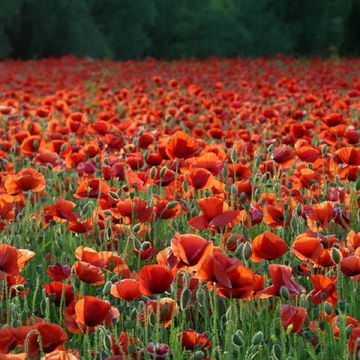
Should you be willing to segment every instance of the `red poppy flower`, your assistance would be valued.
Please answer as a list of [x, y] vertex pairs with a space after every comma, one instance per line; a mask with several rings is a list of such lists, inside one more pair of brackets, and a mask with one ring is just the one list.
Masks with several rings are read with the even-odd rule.
[[92, 179], [85, 179], [81, 180], [75, 194], [74, 195], [75, 198], [101, 198], [105, 197], [109, 194], [110, 188], [107, 184], [99, 179], [94, 178]]
[[290, 295], [294, 296], [299, 294], [305, 291], [304, 287], [303, 287], [292, 279], [291, 280], [292, 273], [292, 269], [288, 266], [275, 264], [271, 264], [268, 269], [269, 269], [270, 276], [272, 281], [272, 285], [256, 293], [256, 295], [262, 298], [267, 297], [276, 296], [280, 296], [280, 290], [282, 286], [286, 287], [290, 294]]
[[203, 214], [189, 220], [188, 224], [195, 228], [199, 230], [203, 230], [209, 228], [216, 228], [223, 227], [227, 226], [235, 220], [239, 214], [239, 212], [234, 210], [226, 210], [227, 206], [224, 202], [224, 200], [216, 197], [207, 198], [198, 200], [198, 204], [201, 209]]
[[169, 326], [173, 318], [179, 311], [179, 307], [176, 302], [172, 298], [165, 297], [158, 300], [150, 300], [145, 303], [145, 308], [143, 312], [139, 314], [139, 319], [143, 324], [146, 320], [150, 320], [150, 316], [154, 316], [154, 320], [155, 322], [158, 315], [159, 317], [159, 321], [161, 325], [165, 328]]
[[356, 254], [343, 258], [340, 262], [340, 268], [343, 274], [347, 276], [353, 277], [357, 277], [360, 273], [360, 257]]
[[308, 226], [311, 230], [315, 232], [320, 231], [326, 228], [328, 224], [334, 217], [334, 203], [330, 201], [326, 201], [313, 205], [305, 205], [303, 208], [303, 212], [306, 217]]
[[206, 333], [197, 333], [195, 330], [191, 329], [185, 329], [181, 337], [181, 343], [182, 347], [189, 350], [193, 350], [196, 346], [200, 346], [205, 350], [211, 347], [212, 344], [209, 340], [209, 335]]
[[319, 274], [311, 275], [310, 278], [314, 289], [308, 294], [308, 298], [315, 304], [319, 304], [324, 301], [331, 303], [331, 304], [336, 306], [337, 302], [336, 277], [330, 278]]
[[194, 155], [198, 150], [198, 146], [193, 138], [181, 131], [177, 131], [171, 138], [166, 147], [166, 153], [171, 160], [177, 158], [184, 159], [188, 158]]
[[134, 279], [124, 279], [116, 283], [111, 286], [111, 293], [114, 297], [121, 298], [126, 300], [131, 301], [135, 299], [140, 298], [142, 294], [140, 290], [140, 282]]
[[47, 271], [48, 275], [50, 276], [53, 281], [61, 281], [68, 278], [71, 274], [71, 267], [68, 265], [63, 265], [56, 263], [58, 264], [50, 265], [48, 266]]
[[34, 169], [30, 168], [25, 168], [21, 170], [16, 174], [8, 176], [5, 181], [5, 187], [7, 191], [10, 195], [14, 195], [24, 191], [40, 192], [45, 189], [46, 184], [44, 176], [40, 173]]
[[296, 333], [300, 333], [303, 327], [304, 322], [307, 316], [307, 311], [302, 307], [283, 304], [280, 309], [280, 317], [282, 325], [287, 332], [291, 328], [290, 332]]
[[252, 250], [251, 259], [255, 262], [259, 262], [263, 259], [270, 260], [278, 258], [285, 254], [288, 250], [288, 246], [284, 240], [275, 234], [267, 232], [261, 234], [254, 238], [252, 242]]
[[104, 274], [99, 267], [93, 265], [89, 263], [81, 261], [78, 261], [74, 263], [74, 272], [79, 278], [81, 280], [84, 282], [89, 283], [93, 285], [100, 285], [104, 283], [105, 282], [105, 278]]
[[163, 265], [159, 265], [156, 264], [152, 265], [146, 265], [142, 267], [139, 274], [140, 290], [142, 294], [149, 296], [162, 293], [167, 290], [170, 286], [173, 280], [173, 274]]
[[60, 305], [62, 297], [63, 299], [64, 297], [64, 302], [67, 307], [73, 300], [74, 298], [74, 292], [71, 285], [62, 283], [62, 282], [55, 281], [43, 285], [43, 289], [44, 288], [46, 293], [48, 297], [55, 296], [54, 301], [56, 305]]
[[88, 327], [94, 327], [102, 324], [110, 315], [110, 319], [118, 317], [118, 312], [116, 311], [113, 315], [113, 310], [111, 304], [107, 301], [102, 300], [92, 296], [84, 296], [75, 303], [75, 310], [76, 320], [81, 324]]
[[35, 255], [35, 253], [28, 250], [22, 249], [18, 249], [8, 244], [0, 244], [0, 278], [2, 272], [8, 275], [15, 276], [19, 275], [22, 270], [25, 266]]
[[212, 254], [213, 248], [213, 243], [206, 240], [200, 236], [192, 234], [179, 234], [177, 233], [171, 241], [171, 250], [173, 255], [178, 259], [177, 263], [179, 268], [180, 267], [184, 266], [187, 271], [197, 271], [202, 265], [206, 258]]

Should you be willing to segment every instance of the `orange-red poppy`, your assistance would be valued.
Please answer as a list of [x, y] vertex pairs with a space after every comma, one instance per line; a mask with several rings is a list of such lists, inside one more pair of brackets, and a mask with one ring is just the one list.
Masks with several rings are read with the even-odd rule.
[[24, 168], [14, 175], [9, 175], [6, 179], [4, 184], [7, 192], [11, 195], [15, 195], [21, 192], [25, 191], [40, 192], [45, 189], [46, 184], [44, 176], [33, 168]]
[[336, 277], [331, 278], [318, 274], [309, 276], [313, 286], [313, 290], [308, 294], [308, 298], [315, 304], [319, 304], [325, 300], [333, 305], [337, 305], [337, 301]]
[[181, 336], [181, 343], [182, 347], [189, 350], [193, 350], [196, 346], [199, 346], [205, 350], [211, 347], [212, 343], [209, 340], [209, 335], [206, 333], [197, 333], [195, 330], [191, 329], [188, 329], [184, 330]]
[[252, 242], [252, 250], [251, 259], [255, 262], [260, 262], [262, 259], [271, 260], [278, 258], [285, 254], [288, 250], [288, 246], [284, 240], [275, 234], [267, 232], [265, 232], [257, 236], [256, 236]]
[[203, 214], [189, 220], [188, 223], [193, 227], [199, 230], [203, 230], [208, 228], [212, 228], [217, 229], [221, 227], [225, 227], [229, 225], [236, 219], [240, 212], [233, 210], [227, 210], [228, 207], [224, 200], [216, 197], [210, 197], [198, 200], [198, 204], [201, 209]]
[[200, 236], [192, 234], [179, 234], [177, 233], [171, 241], [171, 251], [173, 255], [177, 258], [177, 267], [185, 267], [186, 270], [190, 272], [193, 271], [197, 271], [202, 265], [208, 256], [211, 256], [213, 249], [213, 243], [207, 240]]
[[303, 307], [290, 305], [286, 304], [282, 304], [280, 310], [280, 317], [282, 325], [286, 331], [289, 331], [295, 333], [300, 333], [303, 327], [305, 320], [307, 316], [307, 311]]
[[134, 279], [124, 279], [116, 283], [111, 286], [111, 294], [115, 297], [131, 301], [135, 299], [140, 298], [142, 294], [140, 290], [140, 282]]
[[143, 266], [139, 273], [140, 290], [142, 294], [149, 296], [162, 293], [166, 291], [170, 286], [173, 280], [173, 276], [172, 272], [167, 269], [166, 266], [162, 265], [155, 264], [153, 265], [147, 265]]
[[292, 271], [291, 267], [285, 265], [271, 264], [268, 269], [269, 269], [270, 277], [272, 281], [272, 285], [256, 293], [261, 298], [265, 297], [278, 296], [280, 295], [280, 291], [281, 287], [286, 287], [290, 295], [294, 296], [299, 294], [305, 291], [305, 288], [296, 282], [292, 278]]

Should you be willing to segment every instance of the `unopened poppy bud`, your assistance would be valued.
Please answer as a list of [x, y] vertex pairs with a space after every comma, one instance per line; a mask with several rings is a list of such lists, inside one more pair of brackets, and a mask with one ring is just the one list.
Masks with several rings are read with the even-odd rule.
[[119, 198], [118, 194], [116, 192], [110, 191], [109, 194], [113, 199], [118, 200]]
[[264, 336], [263, 332], [259, 331], [253, 336], [252, 341], [252, 345], [257, 345], [261, 344], [264, 340]]
[[229, 173], [227, 165], [226, 167], [225, 165], [222, 171], [222, 175], [224, 179], [227, 179]]
[[233, 244], [236, 240], [236, 236], [237, 238], [236, 234], [231, 234], [228, 238], [226, 242], [226, 245], [229, 246]]
[[[129, 196], [132, 201], [135, 197], [135, 194], [132, 190], [132, 192], [130, 192]], [[135, 187], [135, 184], [134, 185]]]
[[169, 201], [165, 207], [166, 210], [169, 210], [177, 206], [178, 204], [178, 202], [176, 201], [170, 201], [170, 203]]
[[180, 307], [182, 310], [186, 310], [190, 303], [191, 299], [191, 292], [189, 288], [184, 288], [182, 291], [180, 301]]
[[272, 351], [271, 351], [273, 359], [276, 360], [281, 360], [282, 358], [281, 348], [279, 344], [274, 344], [272, 348]]
[[236, 185], [234, 184], [232, 185], [231, 186], [231, 193], [234, 197], [236, 195], [238, 191]]
[[165, 166], [163, 167], [162, 167], [159, 174], [161, 179], [162, 178], [165, 176], [167, 169], [167, 167]]
[[284, 286], [281, 286], [280, 291], [280, 296], [286, 300], [289, 300], [290, 298], [290, 294], [288, 288]]
[[139, 250], [141, 249], [142, 244], [140, 240], [136, 238], [134, 241], [135, 248]]
[[190, 359], [193, 360], [201, 360], [205, 359], [205, 355], [204, 352], [199, 350], [200, 351], [197, 351], [192, 355]]
[[347, 306], [346, 301], [339, 301], [338, 305], [339, 309], [341, 312], [345, 312]]
[[234, 164], [235, 163], [238, 161], [238, 157], [236, 149], [236, 146], [234, 145], [231, 152], [231, 160]]
[[221, 359], [222, 352], [220, 348], [219, 347], [215, 347], [217, 348], [213, 349], [211, 356], [212, 359], [219, 360]]
[[237, 346], [242, 346], [244, 343], [243, 334], [241, 330], [237, 330], [233, 336], [232, 339], [233, 344]]
[[346, 327], [346, 336], [348, 339], [351, 335], [353, 330], [353, 326], [354, 325], [350, 324]]
[[156, 174], [156, 167], [154, 166], [152, 166], [150, 172], [150, 178], [153, 179], [155, 178]]
[[103, 211], [103, 213], [107, 216], [111, 216], [112, 214], [111, 210], [106, 209], [106, 210]]
[[134, 225], [132, 230], [133, 230], [134, 233], [137, 233], [140, 229], [141, 225], [138, 223]]
[[325, 311], [329, 316], [332, 312], [332, 307], [330, 303], [329, 302], [325, 302], [324, 305], [324, 309]]
[[109, 294], [111, 289], [112, 283], [111, 281], [107, 281], [104, 286], [103, 289], [103, 295], [107, 295]]
[[333, 247], [331, 250], [331, 257], [335, 264], [339, 264], [339, 263], [341, 259], [340, 253], [339, 250]]
[[244, 243], [240, 243], [235, 250], [235, 254], [237, 257], [241, 257], [243, 253], [243, 251]]
[[324, 145], [323, 145], [321, 150], [323, 158], [324, 157], [328, 156], [327, 155], [328, 150], [328, 146], [326, 144]]
[[185, 179], [182, 184], [182, 188], [183, 192], [187, 193], [186, 192], [188, 191], [189, 187], [189, 185], [187, 181]]
[[34, 140], [32, 143], [32, 147], [34, 151], [37, 151], [39, 146], [39, 141], [38, 140]]
[[150, 153], [148, 149], [144, 151], [143, 155], [143, 159], [146, 161], [148, 158]]
[[130, 314], [130, 318], [132, 319], [136, 319], [137, 315], [137, 309], [135, 308], [131, 310]]
[[252, 248], [250, 243], [248, 242], [247, 241], [244, 245], [243, 249], [242, 250], [242, 254], [244, 259], [247, 260], [250, 258], [252, 252]]
[[327, 299], [328, 295], [326, 293], [322, 293], [321, 295], [321, 299], [324, 301]]
[[203, 288], [198, 288], [197, 293], [196, 291], [196, 296], [198, 303], [203, 304], [205, 301], [205, 293]]
[[141, 250], [144, 251], [148, 250], [151, 246], [151, 243], [148, 241], [144, 241], [141, 245]]
[[135, 328], [135, 324], [133, 320], [129, 319], [126, 319], [124, 323], [124, 326], [126, 330], [130, 330]]
[[272, 144], [270, 144], [267, 149], [267, 152], [270, 153], [274, 150], [274, 145]]
[[301, 294], [300, 296], [299, 303], [300, 306], [306, 309], [308, 309], [309, 305], [309, 301], [307, 299], [305, 294]]

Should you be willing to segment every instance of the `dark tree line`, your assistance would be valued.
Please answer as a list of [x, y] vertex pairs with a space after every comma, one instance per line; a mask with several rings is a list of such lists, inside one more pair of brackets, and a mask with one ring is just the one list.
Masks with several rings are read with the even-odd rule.
[[102, 57], [118, 59], [140, 58], [148, 56], [170, 58], [222, 56], [251, 56], [272, 55], [278, 53], [303, 56], [322, 55], [360, 55], [360, 0], [163, 0], [0, 0], [0, 58], [10, 57], [17, 58], [37, 58], [70, 54], [81, 56]]

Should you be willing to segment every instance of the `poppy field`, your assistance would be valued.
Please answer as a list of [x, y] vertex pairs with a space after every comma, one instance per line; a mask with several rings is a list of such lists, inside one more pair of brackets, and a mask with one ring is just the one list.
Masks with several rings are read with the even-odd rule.
[[69, 57], [26, 61], [2, 61], [0, 67], [0, 359], [74, 360], [79, 359], [244, 359], [248, 360], [265, 359], [357, 359], [360, 353], [360, 95], [360, 61], [356, 59], [300, 60], [279, 56], [271, 59], [223, 59], [163, 61], [153, 60], [119, 62]]

